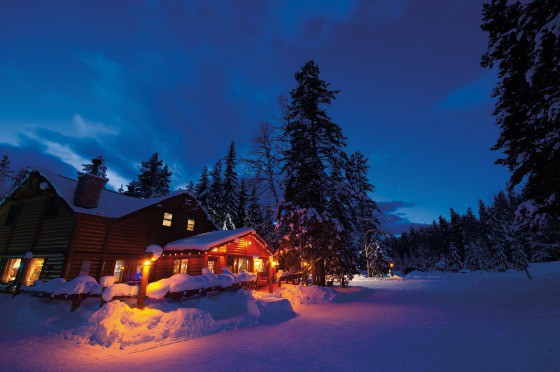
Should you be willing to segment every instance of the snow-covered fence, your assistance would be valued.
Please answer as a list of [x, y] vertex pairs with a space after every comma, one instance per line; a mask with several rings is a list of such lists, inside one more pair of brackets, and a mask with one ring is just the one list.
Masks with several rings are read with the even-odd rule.
[[[237, 289], [243, 286], [253, 288], [255, 284], [256, 276], [255, 274], [243, 271], [238, 274], [234, 274], [226, 268], [221, 271], [224, 273], [216, 275], [204, 267], [202, 275], [192, 276], [185, 274], [176, 274], [169, 278], [162, 279], [148, 284], [146, 296], [155, 299], [168, 298], [177, 300], [184, 297], [190, 297], [198, 294], [203, 295], [209, 292], [223, 290], [229, 288]], [[116, 298], [137, 297], [138, 293], [138, 287], [132, 287], [125, 284], [116, 284], [103, 291], [102, 297], [103, 301], [108, 302]]]
[[[25, 286], [21, 288], [21, 292], [27, 292], [36, 297], [47, 298], [51, 300], [72, 300], [72, 312], [76, 309], [85, 298], [102, 296], [101, 304], [120, 298], [138, 298], [139, 286], [122, 283], [114, 283], [114, 277], [101, 277], [101, 285], [91, 276], [80, 276], [68, 282], [61, 278], [57, 278], [46, 282], [37, 282], [31, 286]], [[172, 277], [149, 283], [147, 289], [147, 297], [155, 299], [168, 298], [177, 300], [183, 297], [190, 297], [198, 294], [203, 295], [209, 292], [230, 288], [237, 289], [244, 287], [255, 288], [257, 275], [243, 271], [238, 274], [234, 274], [225, 267], [223, 273], [217, 275], [204, 268], [202, 275], [192, 276], [185, 274], [177, 274]]]
[[33, 296], [43, 298], [47, 298], [51, 300], [59, 299], [72, 301], [71, 311], [73, 311], [81, 304], [79, 303], [89, 296], [101, 296], [102, 288], [98, 282], [92, 277], [88, 276], [80, 276], [68, 282], [67, 282], [62, 278], [58, 278], [45, 282], [37, 282], [31, 286], [21, 286], [21, 292], [29, 292]]
[[303, 275], [303, 273], [301, 272], [294, 273], [286, 271], [279, 270], [277, 274], [276, 274], [278, 285], [280, 288], [282, 280], [286, 283], [290, 282], [293, 284], [298, 284], [302, 281]]

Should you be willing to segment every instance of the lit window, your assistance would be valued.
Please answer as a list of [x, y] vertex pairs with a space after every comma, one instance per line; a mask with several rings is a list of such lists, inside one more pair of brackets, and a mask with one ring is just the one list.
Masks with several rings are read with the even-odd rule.
[[209, 260], [208, 263], [208, 268], [210, 271], [210, 272], [214, 273], [215, 271], [216, 264], [216, 260]]
[[167, 227], [171, 227], [172, 225], [172, 221], [173, 215], [174, 214], [165, 212], [164, 215], [162, 225]]
[[180, 274], [178, 273], [187, 274], [188, 272], [188, 259], [175, 259], [177, 260], [173, 260], [173, 274]]
[[44, 262], [44, 258], [35, 258], [31, 260], [29, 274], [25, 281], [26, 285], [31, 285], [36, 281], [39, 279], [43, 266]]
[[115, 281], [117, 282], [121, 282], [123, 278], [123, 274], [125, 266], [125, 261], [123, 260], [116, 260], [114, 272], [113, 276], [115, 277]]
[[22, 260], [18, 258], [14, 258], [12, 259], [8, 259], [6, 265], [2, 278], [2, 282], [7, 283], [5, 282], [10, 282], [15, 280], [21, 261]]
[[194, 219], [188, 218], [187, 221], [187, 230], [190, 231], [194, 231], [195, 225], [195, 221]]

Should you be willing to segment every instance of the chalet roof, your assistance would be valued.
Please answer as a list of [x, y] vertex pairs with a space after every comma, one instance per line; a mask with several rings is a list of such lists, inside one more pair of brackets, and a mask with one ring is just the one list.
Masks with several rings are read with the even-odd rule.
[[[191, 196], [196, 200], [192, 194], [185, 190], [179, 190], [162, 197], [150, 198], [142, 199], [129, 196], [113, 191], [105, 189], [102, 190], [98, 204], [98, 208], [91, 209], [79, 207], [74, 204], [74, 193], [77, 185], [77, 181], [57, 174], [47, 169], [40, 167], [28, 168], [28, 175], [33, 172], [37, 172], [47, 180], [52, 186], [60, 197], [64, 199], [74, 212], [88, 214], [96, 215], [113, 218], [119, 218], [134, 212], [168, 199], [179, 195], [186, 194]], [[206, 212], [205, 212], [209, 221], [213, 222]]]
[[206, 251], [217, 246], [234, 240], [248, 234], [256, 234], [255, 230], [249, 226], [244, 228], [209, 232], [167, 243], [164, 247], [164, 251], [172, 251], [191, 250]]

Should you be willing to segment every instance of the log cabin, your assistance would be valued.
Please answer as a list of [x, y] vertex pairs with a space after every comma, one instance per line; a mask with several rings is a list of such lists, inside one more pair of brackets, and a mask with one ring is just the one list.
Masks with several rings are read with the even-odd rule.
[[[103, 276], [114, 276], [117, 282], [136, 281], [140, 279], [146, 248], [150, 243], [165, 247], [164, 255], [154, 264], [150, 277], [151, 281], [171, 276], [175, 273], [201, 274], [204, 267], [216, 272], [223, 267], [229, 267], [234, 273], [242, 270], [263, 271], [271, 254], [265, 242], [250, 228], [225, 231], [220, 230], [191, 193], [182, 189], [162, 197], [141, 199], [105, 189], [107, 179], [93, 174], [79, 172], [77, 181], [41, 168], [29, 169], [26, 179], [0, 202], [0, 283], [31, 284], [36, 280], [47, 280], [59, 277], [69, 280], [82, 275], [90, 275], [98, 280]], [[30, 266], [22, 275], [22, 259], [29, 251], [32, 255]]]

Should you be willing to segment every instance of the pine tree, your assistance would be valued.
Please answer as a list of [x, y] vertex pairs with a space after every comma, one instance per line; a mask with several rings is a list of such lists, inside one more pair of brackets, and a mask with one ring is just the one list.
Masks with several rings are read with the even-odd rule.
[[207, 198], [208, 207], [208, 211], [212, 218], [216, 223], [219, 227], [225, 227], [225, 223], [226, 215], [223, 200], [223, 192], [222, 169], [222, 164], [221, 160], [218, 160], [213, 168], [211, 172], [211, 176], [212, 180], [209, 188], [209, 192]]
[[225, 161], [225, 169], [222, 190], [223, 188], [223, 206], [225, 214], [224, 229], [234, 229], [240, 226], [239, 224], [243, 224], [242, 217], [237, 216], [238, 208], [238, 204], [239, 204], [237, 191], [238, 187], [238, 176], [236, 170], [237, 158], [234, 143], [232, 142], [229, 148]]
[[106, 176], [107, 168], [105, 162], [102, 156], [100, 155], [95, 159], [99, 162], [97, 163], [93, 163], [82, 164], [84, 173], [88, 173], [102, 178], [107, 180], [107, 174]]
[[520, 271], [524, 271], [529, 279], [531, 279], [528, 269], [529, 263], [523, 245], [520, 240], [516, 239], [512, 240], [511, 253], [511, 264], [513, 268]]
[[235, 216], [236, 220], [234, 222], [235, 228], [239, 228], [247, 226], [248, 220], [248, 198], [246, 186], [246, 180], [242, 179], [240, 183], [238, 196], [237, 199], [237, 204], [235, 212]]
[[127, 184], [127, 188], [125, 191], [122, 187], [119, 190], [122, 194], [133, 197], [140, 198], [141, 196], [140, 192], [139, 191], [139, 185], [138, 181], [134, 180], [133, 180]]
[[353, 220], [355, 225], [355, 233], [358, 246], [369, 247], [371, 238], [379, 235], [379, 222], [374, 213], [379, 210], [376, 204], [371, 198], [370, 194], [374, 191], [374, 187], [369, 180], [367, 175], [369, 168], [366, 158], [359, 152], [355, 152], [350, 157], [346, 167], [346, 174], [347, 180], [351, 188], [351, 202], [352, 207], [351, 211]]
[[11, 190], [12, 184], [13, 172], [10, 166], [10, 161], [7, 155], [4, 155], [0, 161], [0, 200]]
[[465, 248], [465, 264], [466, 268], [472, 271], [479, 270], [487, 270], [488, 254], [488, 250], [486, 246], [479, 240], [474, 240], [469, 242]]
[[138, 177], [138, 183], [134, 192], [139, 194], [140, 198], [147, 198], [164, 196], [168, 194], [170, 190], [170, 187], [172, 172], [168, 170], [168, 166], [163, 164], [163, 160], [159, 159], [158, 153], [156, 151], [148, 160], [143, 162]]
[[344, 169], [344, 160], [346, 156], [343, 151], [345, 144], [341, 128], [330, 119], [323, 107], [331, 103], [338, 91], [329, 89], [329, 84], [319, 78], [319, 67], [312, 61], [308, 61], [296, 75], [297, 87], [290, 92], [291, 101], [288, 107], [284, 135], [287, 143], [283, 155], [284, 162], [283, 169], [285, 176], [285, 191], [284, 200], [280, 206], [278, 216], [278, 231], [281, 235], [280, 246], [283, 255], [290, 256], [293, 261], [305, 261], [310, 264], [314, 273], [313, 278], [319, 284], [324, 285], [326, 275], [337, 275], [355, 270], [355, 264], [347, 254], [344, 241], [341, 243], [341, 225], [335, 216], [331, 215], [329, 210], [332, 206], [328, 201], [335, 191], [329, 188], [331, 171], [336, 168]]
[[[257, 194], [256, 185], [252, 185], [251, 192], [248, 198], [247, 219], [246, 226], [252, 227], [256, 230], [259, 235], [263, 237], [267, 234], [263, 229], [265, 222]], [[272, 213], [270, 213], [270, 217], [272, 220]]]
[[205, 165], [202, 170], [200, 178], [195, 187], [195, 194], [197, 199], [203, 207], [208, 208], [208, 201], [210, 186], [210, 181], [208, 168]]
[[489, 36], [488, 50], [482, 57], [481, 66], [489, 68], [497, 67], [499, 81], [493, 93], [497, 98], [494, 114], [501, 133], [493, 149], [502, 151], [505, 157], [497, 161], [512, 172], [508, 187], [511, 191], [515, 186], [523, 182], [524, 203], [519, 206], [518, 217], [526, 225], [536, 228], [557, 228], [560, 223], [560, 127], [558, 123], [560, 112], [560, 40], [558, 33], [558, 18], [560, 14], [560, 3], [556, 0], [537, 0], [524, 4], [516, 2], [510, 4], [505, 0], [494, 0], [483, 6], [483, 23], [481, 27]]
[[464, 263], [463, 263], [456, 247], [452, 242], [450, 245], [449, 252], [450, 252], [446, 261], [446, 269], [452, 272], [457, 272], [461, 270], [464, 266]]
[[504, 245], [499, 242], [494, 248], [494, 252], [493, 256], [490, 261], [488, 267], [493, 271], [503, 272], [508, 270], [510, 268], [510, 264], [507, 258]]
[[374, 248], [372, 251], [372, 256], [370, 259], [372, 263], [371, 270], [373, 276], [382, 277], [386, 276], [389, 272], [390, 268], [390, 264], [394, 260], [387, 254], [387, 248], [384, 243], [380, 240], [376, 240], [373, 244]]
[[193, 181], [191, 180], [190, 180], [186, 187], [186, 189], [189, 193], [194, 194], [196, 189], [196, 187]]

